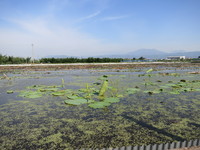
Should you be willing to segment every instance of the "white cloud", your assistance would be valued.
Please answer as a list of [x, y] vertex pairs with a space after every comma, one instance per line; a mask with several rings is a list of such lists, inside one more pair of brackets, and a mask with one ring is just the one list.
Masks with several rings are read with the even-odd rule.
[[130, 16], [113, 16], [109, 17], [105, 17], [100, 20], [107, 21], [116, 20], [123, 19], [128, 17]]
[[87, 16], [83, 17], [77, 20], [79, 21], [76, 22], [80, 22], [86, 20], [91, 19], [97, 16], [101, 13], [101, 11], [97, 11], [97, 12], [91, 14]]
[[31, 44], [34, 43], [35, 55], [37, 57], [43, 57], [49, 55], [60, 55], [79, 56], [100, 55], [108, 53], [111, 53], [111, 51], [120, 50], [120, 45], [106, 44], [101, 41], [101, 40], [90, 36], [74, 28], [70, 27], [62, 27], [58, 25], [50, 26], [47, 21], [40, 19], [36, 19], [32, 21], [22, 20], [16, 20], [16, 19], [12, 22], [22, 28], [21, 30], [13, 29], [0, 29], [0, 53], [17, 56], [30, 57], [31, 55]]

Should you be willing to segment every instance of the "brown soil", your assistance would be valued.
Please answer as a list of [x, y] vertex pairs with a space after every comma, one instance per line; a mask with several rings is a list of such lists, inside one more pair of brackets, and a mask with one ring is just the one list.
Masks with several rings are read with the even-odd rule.
[[33, 64], [15, 65], [0, 65], [0, 72], [10, 71], [17, 70], [26, 70], [39, 71], [44, 70], [42, 71], [49, 70], [59, 70], [78, 69], [139, 69], [144, 67], [148, 67], [155, 68], [162, 66], [163, 67], [174, 67], [178, 68], [193, 67], [200, 67], [200, 63], [173, 63], [159, 62], [151, 63], [147, 62], [149, 63], [93, 63], [87, 64], [89, 63], [70, 64]]

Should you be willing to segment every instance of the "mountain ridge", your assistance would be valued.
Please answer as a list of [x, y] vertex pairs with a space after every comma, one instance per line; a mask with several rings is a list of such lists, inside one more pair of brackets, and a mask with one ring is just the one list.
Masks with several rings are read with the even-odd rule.
[[[90, 57], [97, 57], [101, 58], [105, 57], [112, 58], [136, 58], [143, 57], [149, 59], [164, 59], [168, 57], [169, 56], [186, 56], [186, 58], [198, 58], [200, 55], [200, 51], [185, 51], [185, 49], [182, 53], [180, 49], [179, 52], [165, 52], [160, 50], [154, 49], [137, 49], [139, 50], [132, 51], [125, 54], [119, 55], [119, 54], [101, 55], [87, 56]], [[76, 56], [58, 55], [50, 55], [42, 58], [53, 58], [51, 57], [58, 58], [67, 58], [71, 57], [82, 58], [88, 58], [86, 57]]]

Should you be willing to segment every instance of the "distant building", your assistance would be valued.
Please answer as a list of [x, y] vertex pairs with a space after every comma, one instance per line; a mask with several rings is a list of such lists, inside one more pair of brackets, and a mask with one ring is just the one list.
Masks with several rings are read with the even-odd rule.
[[186, 57], [184, 56], [168, 56], [167, 59], [169, 60], [173, 60], [186, 59]]

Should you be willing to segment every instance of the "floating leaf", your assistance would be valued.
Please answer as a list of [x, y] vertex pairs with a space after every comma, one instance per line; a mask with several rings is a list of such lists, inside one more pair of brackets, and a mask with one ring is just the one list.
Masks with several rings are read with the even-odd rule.
[[194, 89], [194, 91], [200, 91], [200, 89]]
[[41, 92], [53, 91], [54, 92], [60, 89], [56, 88], [51, 87], [53, 88], [40, 89], [38, 90]]
[[62, 91], [58, 91], [50, 94], [54, 95], [52, 96], [63, 96], [67, 93], [66, 92], [65, 90], [60, 90]]
[[97, 102], [89, 104], [88, 106], [92, 108], [102, 108], [112, 105], [108, 102], [101, 101], [103, 102]]
[[39, 98], [43, 96], [43, 94], [41, 92], [37, 91], [22, 91], [19, 95], [20, 97], [33, 98]]
[[116, 97], [109, 97], [111, 98], [106, 98], [104, 101], [104, 102], [115, 103], [120, 101], [120, 99]]
[[169, 94], [180, 94], [180, 92], [178, 91], [170, 91]]
[[79, 105], [88, 103], [88, 100], [84, 99], [77, 99], [75, 100], [67, 100], [63, 101], [67, 104], [74, 105]]
[[9, 90], [8, 89], [7, 94], [11, 94], [15, 92], [11, 90]]
[[121, 98], [125, 96], [121, 94], [118, 95], [117, 93], [116, 97]]
[[67, 96], [67, 98], [74, 100], [83, 98], [75, 95], [71, 95], [73, 96]]
[[144, 84], [146, 86], [156, 86], [157, 84], [150, 81], [146, 82], [141, 84]]
[[176, 86], [176, 84], [170, 83], [163, 85], [166, 86], [171, 87]]
[[180, 75], [179, 73], [173, 73], [169, 74], [169, 75], [177, 77], [177, 76], [181, 76]]
[[135, 94], [135, 93], [140, 91], [140, 89], [138, 88], [128, 88], [127, 91], [128, 94]]

